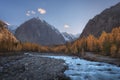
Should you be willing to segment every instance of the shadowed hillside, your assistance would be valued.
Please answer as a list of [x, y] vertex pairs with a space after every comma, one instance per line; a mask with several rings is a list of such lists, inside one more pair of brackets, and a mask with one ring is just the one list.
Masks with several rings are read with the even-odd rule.
[[103, 12], [98, 15], [96, 15], [93, 19], [89, 20], [89, 21], [85, 27], [80, 37], [85, 37], [89, 35], [90, 34], [94, 35], [95, 37], [99, 37], [101, 35], [102, 31], [109, 32], [111, 32], [113, 28], [120, 26], [120, 3], [118, 3], [118, 4], [109, 8], [104, 10]]

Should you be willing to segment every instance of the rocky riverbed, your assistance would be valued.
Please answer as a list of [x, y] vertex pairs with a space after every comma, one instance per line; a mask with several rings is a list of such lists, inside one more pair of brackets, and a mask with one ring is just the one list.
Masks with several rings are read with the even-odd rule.
[[[63, 54], [45, 53], [32, 53], [28, 52], [21, 55], [12, 56], [0, 57], [0, 80], [120, 80], [120, 67], [118, 67], [118, 66], [106, 63], [103, 62], [105, 61], [101, 61], [102, 60], [108, 61], [108, 60], [113, 62], [113, 59], [100, 56], [100, 57], [98, 56], [88, 54], [85, 55], [93, 59], [95, 59], [95, 61], [89, 61], [85, 59], [76, 56], [72, 56]], [[96, 58], [98, 57], [98, 61], [99, 59], [100, 61], [96, 62], [97, 61]]]
[[69, 80], [69, 78], [67, 78], [64, 74], [64, 72], [67, 68], [67, 66], [63, 60], [59, 59], [54, 59], [48, 58], [37, 56], [30, 56], [29, 54], [25, 54], [25, 55], [14, 56], [4, 57], [0, 57], [0, 80]]

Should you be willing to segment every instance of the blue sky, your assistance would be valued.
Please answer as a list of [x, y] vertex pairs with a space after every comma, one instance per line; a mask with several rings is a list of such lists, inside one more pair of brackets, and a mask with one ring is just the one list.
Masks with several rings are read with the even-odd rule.
[[66, 32], [75, 34], [80, 33], [81, 33], [86, 24], [87, 24], [88, 20], [92, 18], [96, 15], [100, 13], [105, 9], [110, 7], [120, 2], [120, 0], [0, 0], [0, 19], [5, 21], [12, 25], [18, 25], [18, 26], [24, 22], [25, 21], [33, 17], [39, 17], [55, 27], [62, 32]]

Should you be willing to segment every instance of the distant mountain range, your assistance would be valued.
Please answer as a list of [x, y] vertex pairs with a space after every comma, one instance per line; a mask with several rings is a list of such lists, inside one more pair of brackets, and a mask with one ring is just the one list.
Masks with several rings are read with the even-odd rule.
[[15, 35], [17, 39], [23, 42], [29, 42], [36, 43], [42, 45], [55, 45], [64, 44], [65, 42], [65, 40], [61, 33], [54, 27], [46, 22], [47, 21], [41, 20], [38, 18], [33, 18], [25, 22], [18, 27], [15, 32]]
[[89, 35], [90, 34], [94, 35], [95, 37], [99, 37], [103, 31], [107, 32], [111, 32], [113, 28], [118, 27], [120, 26], [120, 3], [116, 4], [116, 5], [104, 10], [103, 12], [98, 15], [96, 15], [92, 20], [91, 18], [85, 27], [80, 37], [85, 37]]
[[[43, 20], [38, 19], [40, 18], [33, 18], [25, 22], [21, 25], [19, 27], [14, 25], [8, 25], [8, 27], [9, 31], [15, 35], [20, 41], [24, 42], [28, 42], [37, 43], [43, 45], [54, 45], [63, 44], [67, 42], [71, 42], [75, 40], [79, 37], [80, 34], [75, 35], [67, 33], [68, 32], [64, 32], [60, 33], [56, 28], [49, 24], [45, 21]], [[47, 33], [48, 31], [48, 35]], [[48, 36], [49, 34], [49, 38]], [[43, 35], [40, 35], [41, 34]], [[52, 40], [49, 40], [50, 39]]]
[[72, 42], [76, 40], [78, 37], [79, 39], [80, 34], [78, 34], [74, 35], [66, 32], [63, 32], [62, 34], [66, 42]]
[[15, 32], [18, 26], [14, 25], [8, 25], [8, 27], [7, 27], [10, 32], [14, 34], [15, 34]]

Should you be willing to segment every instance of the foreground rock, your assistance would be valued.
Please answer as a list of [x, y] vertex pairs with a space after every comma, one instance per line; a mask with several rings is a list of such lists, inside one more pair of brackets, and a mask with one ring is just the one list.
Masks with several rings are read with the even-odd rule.
[[63, 60], [59, 60], [47, 58], [45, 58], [38, 56], [22, 55], [20, 56], [16, 56], [4, 57], [0, 57], [0, 80], [68, 80], [68, 78], [63, 74], [64, 72], [67, 68], [67, 66], [65, 65]]

